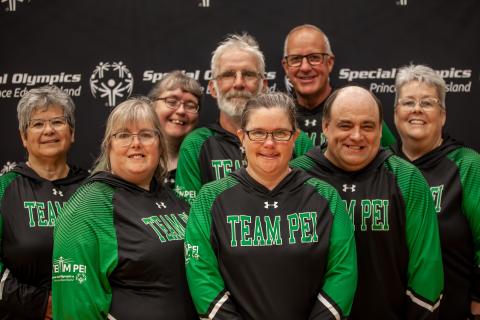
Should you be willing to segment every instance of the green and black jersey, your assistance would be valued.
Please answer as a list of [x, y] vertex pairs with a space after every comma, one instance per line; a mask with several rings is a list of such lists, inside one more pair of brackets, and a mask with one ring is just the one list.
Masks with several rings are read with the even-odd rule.
[[41, 178], [23, 162], [11, 171], [0, 177], [0, 310], [0, 319], [44, 319], [51, 286], [51, 262], [53, 246], [53, 229], [65, 203], [78, 187], [81, 181], [87, 176], [87, 172], [70, 166], [67, 177], [52, 181]]
[[[445, 275], [445, 290], [440, 309], [440, 319], [448, 320], [453, 319], [466, 319], [470, 313], [470, 304], [472, 300], [480, 301], [480, 155], [475, 151], [466, 147], [446, 135], [441, 145], [413, 162], [422, 172], [430, 186], [438, 218]], [[392, 148], [397, 154], [406, 159], [400, 144]]]
[[358, 262], [358, 285], [350, 319], [372, 320], [379, 319], [431, 319], [437, 315], [443, 286], [443, 276], [437, 220], [432, 199], [426, 182], [419, 170], [409, 163], [385, 150], [381, 150], [368, 166], [356, 172], [345, 172], [334, 165], [325, 157], [318, 146], [305, 155], [292, 161], [292, 166], [302, 168], [314, 176], [329, 182], [336, 188], [343, 200], [351, 219], [354, 223]]
[[54, 232], [53, 273], [52, 277], [54, 319], [112, 319], [198, 319], [186, 283], [183, 247], [188, 205], [177, 198], [169, 189], [152, 182], [150, 191], [145, 190], [107, 172], [100, 172], [93, 176], [76, 192], [65, 206]]
[[[232, 172], [244, 166], [244, 153], [240, 141], [237, 136], [223, 129], [217, 122], [206, 127], [200, 128], [195, 130], [186, 137], [180, 148], [176, 177], [176, 186], [175, 191], [183, 198], [190, 202], [195, 198], [202, 185], [209, 182], [225, 177]], [[295, 144], [294, 153], [294, 157], [301, 155], [313, 147], [306, 134], [302, 132], [298, 137]]]
[[200, 192], [191, 209], [185, 239], [187, 279], [198, 313], [207, 319], [252, 319], [275, 320], [310, 319], [343, 319], [349, 314], [355, 290], [357, 273], [354, 237], [352, 226], [338, 193], [329, 184], [314, 178], [299, 170], [293, 170], [273, 190], [269, 190], [250, 177], [243, 167], [224, 179], [206, 184]]
[[[314, 146], [320, 145], [324, 146], [326, 139], [322, 131], [322, 126], [323, 108], [326, 100], [316, 107], [312, 109], [306, 108], [300, 105], [296, 101], [296, 118], [300, 129], [306, 133], [312, 142]], [[396, 141], [395, 137], [385, 122], [382, 122], [382, 132], [381, 145], [385, 147], [389, 146], [395, 143]]]

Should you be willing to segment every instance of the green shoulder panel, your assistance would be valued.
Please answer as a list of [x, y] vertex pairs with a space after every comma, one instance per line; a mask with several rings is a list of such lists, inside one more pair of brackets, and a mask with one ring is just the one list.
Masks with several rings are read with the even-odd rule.
[[315, 178], [311, 178], [305, 182], [314, 187], [323, 198], [328, 202], [330, 214], [333, 216], [333, 222], [330, 237], [328, 260], [322, 291], [328, 295], [341, 309], [342, 313], [342, 318], [349, 315], [353, 301], [357, 283], [357, 270], [356, 249], [353, 225], [346, 211], [345, 205], [340, 196], [335, 188], [326, 182]]
[[[5, 192], [8, 187], [12, 182], [19, 174], [15, 172], [8, 172], [0, 177], [0, 204], [2, 203]], [[0, 253], [1, 251], [3, 235], [3, 217], [1, 205], [0, 206]], [[3, 272], [4, 266], [3, 262], [0, 259], [0, 274]]]
[[382, 130], [381, 145], [386, 148], [396, 143], [396, 139], [395, 137], [389, 128], [385, 121], [383, 121], [382, 124]]
[[118, 248], [113, 219], [113, 206], [112, 201], [114, 192], [113, 188], [100, 182], [93, 182], [80, 187], [65, 205], [54, 229], [54, 244], [52, 278], [53, 313], [55, 319], [105, 319], [109, 312], [111, 300], [111, 290], [108, 278], [118, 263]]
[[302, 155], [290, 161], [289, 165], [293, 168], [298, 168], [308, 172], [315, 166], [315, 163], [312, 158], [311, 158], [306, 155]]
[[182, 143], [180, 148], [176, 174], [176, 183], [175, 192], [183, 199], [190, 203], [194, 200], [202, 185], [199, 158], [201, 149], [205, 141], [210, 137], [214, 135], [213, 131], [205, 127], [194, 130], [187, 136]]
[[238, 184], [237, 180], [230, 175], [222, 179], [205, 184], [202, 188], [198, 196], [193, 203], [190, 212], [186, 230], [185, 243], [185, 258], [187, 279], [192, 297], [198, 313], [204, 315], [208, 310], [210, 306], [215, 299], [225, 288], [223, 279], [220, 273], [217, 259], [215, 253], [212, 248], [211, 240], [212, 206], [219, 195], [226, 190]]
[[477, 266], [480, 265], [480, 154], [473, 150], [468, 148], [458, 148], [447, 155], [448, 158], [455, 163], [458, 168], [460, 175], [460, 179], [462, 187], [462, 203], [463, 213], [465, 214], [471, 228], [474, 241], [475, 255], [475, 261]]
[[409, 252], [408, 273], [408, 288], [412, 291], [415, 296], [419, 296], [433, 308], [438, 301], [443, 290], [443, 272], [437, 216], [435, 210], [433, 201], [428, 184], [420, 171], [412, 164], [395, 155], [389, 157], [385, 163], [386, 168], [394, 174], [405, 205], [406, 227], [406, 239]]
[[301, 131], [300, 132], [300, 133], [296, 140], [293, 155], [294, 158], [298, 157], [304, 154], [308, 151], [313, 147], [312, 141], [311, 140], [305, 132]]

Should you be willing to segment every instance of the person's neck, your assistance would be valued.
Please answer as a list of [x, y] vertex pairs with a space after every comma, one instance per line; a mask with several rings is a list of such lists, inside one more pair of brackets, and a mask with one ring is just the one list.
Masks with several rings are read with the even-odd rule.
[[318, 94], [314, 95], [303, 95], [303, 96], [298, 93], [296, 93], [297, 99], [297, 103], [301, 106], [305, 108], [310, 110], [314, 109], [327, 99], [330, 94], [332, 90], [331, 86], [329, 84], [323, 91]]
[[221, 127], [227, 131], [235, 135], [236, 135], [238, 129], [240, 129], [240, 117], [233, 117], [229, 116], [223, 112], [220, 112], [219, 122]]
[[167, 170], [169, 171], [173, 170], [177, 168], [178, 161], [178, 157], [180, 145], [183, 139], [179, 138], [166, 137], [167, 153]]
[[39, 159], [30, 156], [26, 163], [31, 169], [37, 173], [37, 175], [47, 180], [52, 181], [64, 178], [68, 175], [69, 168], [66, 162], [66, 157], [62, 157], [53, 159]]
[[261, 184], [265, 187], [270, 190], [272, 190], [291, 172], [291, 168], [288, 167], [287, 169], [280, 174], [265, 173], [265, 174], [258, 172], [257, 172], [253, 170], [247, 166], [246, 170], [247, 170], [248, 174], [256, 181]]
[[431, 140], [421, 141], [409, 139], [402, 139], [402, 151], [409, 160], [413, 161], [419, 158], [441, 145], [443, 141], [442, 136]]

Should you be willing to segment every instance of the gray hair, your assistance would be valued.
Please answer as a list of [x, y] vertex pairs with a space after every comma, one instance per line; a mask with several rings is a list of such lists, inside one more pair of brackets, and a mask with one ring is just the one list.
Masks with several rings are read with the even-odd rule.
[[220, 66], [218, 65], [220, 57], [227, 51], [230, 50], [235, 49], [244, 51], [253, 55], [257, 61], [258, 70], [261, 76], [264, 77], [265, 69], [265, 59], [263, 54], [259, 47], [258, 43], [253, 36], [250, 35], [244, 31], [243, 35], [235, 34], [228, 35], [226, 39], [219, 44], [216, 49], [212, 52], [211, 67], [213, 77], [215, 78], [218, 74]]
[[446, 93], [446, 84], [443, 78], [431, 68], [425, 65], [416, 65], [412, 64], [407, 66], [401, 67], [398, 71], [395, 81], [395, 87], [396, 91], [395, 96], [395, 107], [398, 103], [400, 89], [405, 85], [410, 82], [415, 81], [421, 82], [431, 86], [435, 87], [440, 101], [440, 106], [444, 109], [446, 109], [445, 99]]
[[286, 37], [284, 43], [284, 48], [283, 55], [284, 57], [288, 55], [287, 45], [289, 37], [294, 33], [297, 31], [304, 29], [310, 29], [318, 32], [322, 34], [323, 36], [326, 49], [326, 53], [327, 53], [333, 57], [333, 53], [331, 47], [330, 42], [327, 36], [321, 29], [314, 25], [310, 24], [304, 24], [299, 26], [298, 26], [289, 31], [289, 32]]
[[151, 90], [148, 95], [150, 99], [154, 100], [159, 97], [166, 91], [174, 90], [179, 89], [185, 92], [187, 92], [195, 96], [198, 100], [198, 104], [201, 105], [202, 91], [201, 85], [198, 81], [178, 70], [174, 70], [166, 75], [158, 82], [155, 85]]
[[160, 157], [155, 173], [158, 183], [162, 183], [167, 171], [167, 155], [165, 141], [164, 137], [160, 129], [160, 123], [153, 107], [151, 100], [145, 97], [135, 97], [127, 100], [119, 104], [110, 114], [107, 120], [105, 134], [101, 146], [100, 156], [97, 159], [92, 173], [103, 171], [111, 171], [111, 163], [109, 158], [111, 147], [112, 135], [121, 130], [126, 128], [129, 124], [143, 122], [151, 123], [154, 129], [157, 133], [159, 137], [159, 144], [158, 146]]
[[293, 130], [297, 130], [297, 126], [295, 114], [295, 105], [291, 97], [285, 93], [279, 92], [275, 92], [271, 93], [267, 93], [261, 94], [249, 100], [246, 105], [242, 113], [241, 120], [241, 128], [245, 129], [250, 119], [250, 116], [253, 111], [262, 108], [277, 108], [282, 110], [288, 117]]
[[29, 124], [33, 112], [39, 109], [46, 109], [51, 106], [58, 106], [62, 108], [67, 122], [73, 133], [75, 126], [75, 119], [74, 115], [75, 107], [74, 103], [70, 96], [59, 88], [53, 85], [48, 85], [31, 89], [19, 100], [17, 107], [17, 114], [20, 133], [25, 134]]
[[383, 118], [383, 109], [381, 101], [369, 90], [366, 88], [356, 84], [349, 84], [336, 90], [328, 97], [324, 104], [322, 117], [322, 121], [326, 121], [327, 122], [331, 120], [331, 109], [339, 94], [344, 90], [351, 87], [360, 88], [366, 92], [372, 97], [376, 104], [378, 109], [379, 115], [379, 123], [382, 124]]

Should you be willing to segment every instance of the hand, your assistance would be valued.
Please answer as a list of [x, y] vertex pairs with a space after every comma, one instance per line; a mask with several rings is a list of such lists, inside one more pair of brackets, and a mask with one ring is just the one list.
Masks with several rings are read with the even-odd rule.
[[52, 310], [52, 298], [51, 291], [49, 294], [47, 306], [45, 317], [44, 319], [47, 320], [51, 320], [53, 319]]
[[480, 319], [480, 302], [472, 301], [471, 304], [471, 313], [474, 317], [475, 315], [475, 319]]

